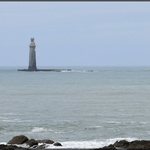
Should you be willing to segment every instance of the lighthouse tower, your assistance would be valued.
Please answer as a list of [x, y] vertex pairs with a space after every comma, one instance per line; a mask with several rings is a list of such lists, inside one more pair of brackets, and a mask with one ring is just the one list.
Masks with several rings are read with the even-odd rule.
[[36, 63], [36, 54], [35, 50], [36, 44], [35, 46], [34, 38], [31, 38], [31, 42], [29, 46], [29, 63], [28, 70], [31, 71], [36, 71], [37, 70]]
[[31, 38], [31, 41], [29, 45], [29, 64], [28, 69], [18, 69], [18, 71], [31, 71], [29, 72], [34, 71], [38, 72], [36, 71], [42, 71], [55, 72], [70, 71], [72, 70], [70, 69], [37, 69], [36, 64], [36, 53], [35, 49], [36, 45], [35, 46], [34, 38]]

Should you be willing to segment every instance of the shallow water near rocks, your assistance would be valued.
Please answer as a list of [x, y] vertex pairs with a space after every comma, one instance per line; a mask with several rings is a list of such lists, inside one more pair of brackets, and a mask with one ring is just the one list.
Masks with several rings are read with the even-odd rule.
[[[150, 104], [149, 97], [150, 99], [150, 67], [68, 67], [73, 71], [57, 72], [17, 72], [18, 67], [0, 67], [0, 74], [1, 79], [0, 86], [0, 101], [1, 105], [0, 112], [0, 142], [7, 142], [14, 136], [23, 134], [30, 138], [39, 139], [49, 139], [63, 143], [63, 148], [95, 148], [104, 146], [112, 143], [119, 139], [126, 139], [130, 141], [137, 139], [150, 139], [150, 122], [149, 118], [150, 110], [149, 108]], [[64, 68], [69, 68], [67, 67], [61, 67]]]

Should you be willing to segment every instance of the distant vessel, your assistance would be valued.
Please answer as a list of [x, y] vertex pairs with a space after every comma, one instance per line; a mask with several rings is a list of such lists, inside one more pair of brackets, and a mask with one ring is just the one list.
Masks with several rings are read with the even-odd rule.
[[36, 64], [36, 53], [35, 49], [36, 45], [35, 46], [34, 38], [31, 38], [31, 41], [29, 45], [29, 64], [28, 69], [18, 69], [18, 71], [49, 71], [58, 72], [67, 71], [71, 71], [71, 69], [37, 69]]

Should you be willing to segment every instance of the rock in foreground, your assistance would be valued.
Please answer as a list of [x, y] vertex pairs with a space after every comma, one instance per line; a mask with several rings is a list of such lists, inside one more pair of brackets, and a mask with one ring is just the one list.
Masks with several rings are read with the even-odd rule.
[[36, 141], [37, 140], [31, 139], [26, 142], [24, 143], [30, 146], [31, 147], [35, 145], [38, 145], [38, 142]]
[[62, 144], [58, 142], [55, 142], [49, 139], [40, 140], [30, 139], [27, 137], [23, 135], [18, 135], [20, 136], [16, 136], [11, 139], [7, 144], [8, 145], [0, 145], [0, 149], [6, 150], [10, 149], [8, 150], [13, 150], [18, 148], [21, 149], [28, 149], [16, 146], [17, 145], [24, 144], [28, 147], [29, 150], [31, 148], [42, 149], [46, 149], [46, 144], [51, 144], [56, 147], [60, 146], [58, 147], [62, 146]]
[[[11, 139], [6, 145], [2, 144], [0, 146], [0, 150], [30, 150], [37, 149], [42, 150], [47, 149], [47, 144], [52, 144], [52, 146], [58, 147], [62, 146], [62, 144], [58, 142], [54, 142], [54, 141], [48, 139], [40, 140], [30, 139], [27, 137], [23, 135], [19, 135], [21, 136], [16, 136]], [[129, 142], [125, 140], [120, 140], [122, 141], [117, 141], [113, 144], [111, 144], [102, 148], [93, 148], [93, 150], [95, 149], [96, 150], [150, 150], [150, 140], [137, 140], [130, 142]], [[21, 147], [21, 144], [26, 145], [27, 148]], [[72, 148], [72, 150], [74, 150], [77, 148]], [[76, 150], [81, 150], [80, 148]], [[54, 149], [56, 150], [56, 148]], [[69, 150], [69, 148], [67, 149]], [[92, 148], [90, 149], [92, 150]], [[90, 150], [89, 148], [88, 150]]]
[[27, 140], [28, 142], [28, 138], [26, 136], [22, 135], [18, 136], [16, 136], [11, 139], [7, 144], [22, 144], [26, 142]]
[[129, 142], [125, 140], [120, 140], [122, 141], [116, 141], [115, 143], [105, 147], [98, 149], [101, 150], [150, 150], [150, 140], [137, 140], [130, 142]]

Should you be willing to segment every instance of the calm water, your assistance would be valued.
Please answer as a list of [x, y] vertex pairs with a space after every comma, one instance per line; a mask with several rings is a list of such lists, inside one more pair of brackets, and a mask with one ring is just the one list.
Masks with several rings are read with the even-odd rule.
[[64, 146], [62, 147], [79, 147], [83, 148], [87, 147], [100, 147], [116, 141], [116, 139], [125, 139], [129, 140], [140, 139], [150, 139], [150, 67], [68, 67], [73, 70], [70, 72], [18, 72], [16, 68], [0, 67], [0, 136], [1, 142], [7, 142], [14, 136], [22, 134], [35, 139], [43, 139], [47, 138], [61, 142]]

